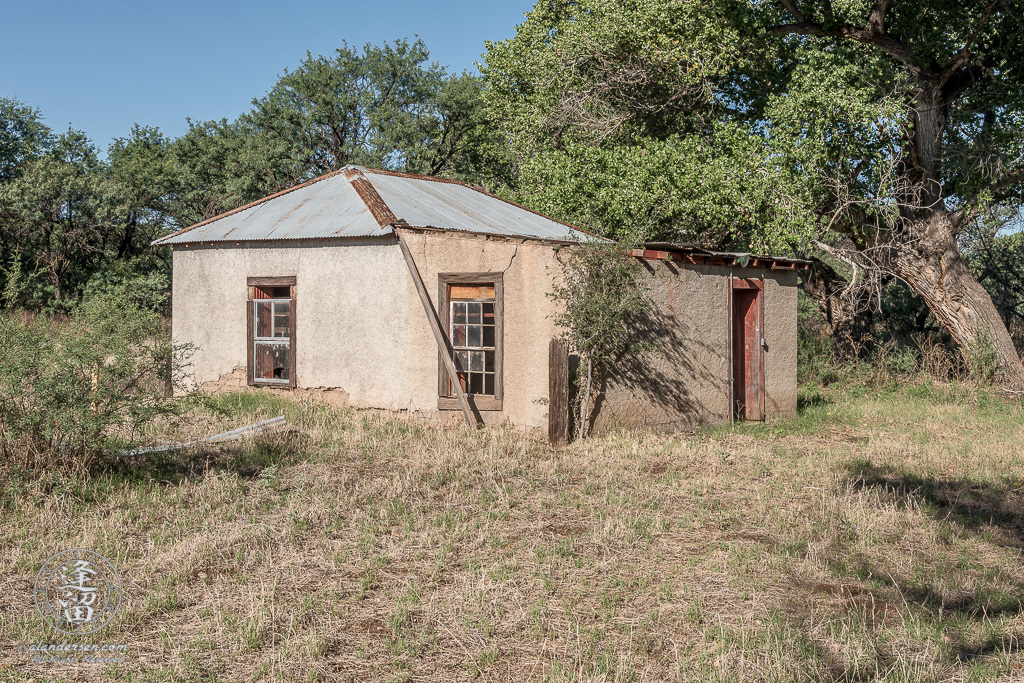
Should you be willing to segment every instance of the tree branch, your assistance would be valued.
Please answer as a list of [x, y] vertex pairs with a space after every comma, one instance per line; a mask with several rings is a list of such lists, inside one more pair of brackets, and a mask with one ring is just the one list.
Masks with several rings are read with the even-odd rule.
[[1024, 189], [1018, 186], [1024, 182], [1024, 168], [1019, 168], [1012, 171], [1008, 171], [995, 180], [991, 186], [993, 199], [997, 201], [1001, 201], [1014, 198], [1020, 198]]
[[[774, 35], [803, 35], [849, 39], [876, 47], [908, 67], [916, 77], [924, 70], [912, 52], [910, 46], [888, 34], [885, 25], [885, 18], [890, 0], [876, 0], [869, 11], [867, 28], [849, 24], [844, 24], [836, 28], [827, 29], [820, 24], [808, 21], [792, 0], [779, 0], [796, 22], [773, 26], [769, 31]], [[831, 16], [831, 3], [827, 7]]]
[[807, 23], [803, 14], [796, 6], [792, 0], [780, 0], [781, 3], [795, 20], [799, 24]]
[[887, 35], [885, 25], [885, 17], [888, 5], [888, 0], [876, 0], [871, 9], [868, 22], [869, 30], [878, 35]]
[[945, 86], [948, 81], [970, 63], [971, 51], [981, 31], [988, 21], [996, 4], [996, 0], [992, 0], [986, 8], [977, 26], [965, 43], [962, 49], [954, 55], [943, 69], [939, 77], [939, 82], [940, 86]]
[[819, 37], [828, 37], [852, 40], [876, 47], [903, 64], [908, 67], [915, 76], [920, 75], [923, 70], [909, 46], [887, 34], [880, 34], [872, 30], [850, 24], [845, 24], [833, 29], [826, 29], [819, 24], [803, 22], [792, 24], [778, 25], [771, 27], [770, 32], [774, 35], [805, 35]]

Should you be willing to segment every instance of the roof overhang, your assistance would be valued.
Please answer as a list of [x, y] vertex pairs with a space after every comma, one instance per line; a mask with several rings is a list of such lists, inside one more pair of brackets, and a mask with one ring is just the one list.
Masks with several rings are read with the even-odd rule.
[[702, 264], [746, 268], [757, 268], [781, 271], [800, 271], [809, 268], [812, 263], [801, 259], [761, 256], [738, 252], [728, 252], [707, 250], [691, 244], [659, 242], [645, 242], [642, 248], [635, 248], [629, 253], [634, 257], [651, 260], [671, 261], [694, 264]]

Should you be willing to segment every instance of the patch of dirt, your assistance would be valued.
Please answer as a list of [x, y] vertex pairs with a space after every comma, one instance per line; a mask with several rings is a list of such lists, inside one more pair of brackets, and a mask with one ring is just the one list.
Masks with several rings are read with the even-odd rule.
[[370, 635], [379, 635], [390, 632], [387, 626], [383, 621], [375, 617], [369, 617], [361, 620], [355, 623], [350, 630]]
[[543, 530], [551, 535], [562, 538], [570, 536], [580, 536], [590, 531], [586, 527], [563, 523], [553, 523], [545, 526]]

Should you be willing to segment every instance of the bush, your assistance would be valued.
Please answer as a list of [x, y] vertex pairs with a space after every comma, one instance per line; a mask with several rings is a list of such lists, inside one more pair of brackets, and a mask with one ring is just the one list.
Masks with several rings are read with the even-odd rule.
[[636, 259], [626, 257], [632, 247], [625, 243], [586, 244], [558, 250], [556, 255], [562, 267], [563, 279], [548, 296], [562, 306], [562, 312], [554, 319], [564, 337], [579, 355], [580, 361], [574, 381], [577, 388], [574, 420], [579, 438], [586, 438], [593, 415], [592, 407], [596, 402], [607, 373], [622, 365], [631, 357], [653, 350], [653, 344], [640, 341], [644, 336], [637, 331], [651, 315], [654, 306], [649, 297], [650, 282], [646, 272]]
[[50, 469], [86, 474], [93, 463], [111, 449], [125, 446], [138, 439], [142, 427], [159, 418], [175, 418], [182, 415], [195, 396], [186, 390], [186, 363], [192, 348], [169, 341], [165, 323], [157, 314], [140, 306], [124, 289], [92, 297], [73, 309], [70, 316], [13, 314], [0, 315], [0, 448], [4, 464], [33, 470]]
[[143, 258], [137, 258], [113, 262], [92, 275], [84, 285], [83, 294], [86, 299], [126, 292], [138, 306], [163, 315], [170, 315], [170, 274], [167, 269], [161, 268]]

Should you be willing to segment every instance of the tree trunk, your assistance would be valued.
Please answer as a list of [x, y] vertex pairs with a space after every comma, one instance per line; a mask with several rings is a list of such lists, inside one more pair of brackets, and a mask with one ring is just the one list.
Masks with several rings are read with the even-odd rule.
[[874, 318], [871, 303], [877, 292], [871, 281], [866, 282], [850, 287], [850, 283], [826, 263], [814, 257], [811, 267], [803, 279], [803, 289], [816, 302], [830, 329], [837, 357], [846, 361], [864, 357], [871, 348], [873, 341]]
[[972, 275], [962, 257], [956, 242], [954, 225], [946, 211], [935, 211], [929, 219], [915, 226], [919, 239], [906, 241], [895, 248], [893, 270], [910, 285], [913, 290], [924, 299], [928, 307], [958, 345], [967, 348], [987, 335], [999, 359], [1000, 382], [1006, 389], [1017, 390], [1024, 388], [1024, 367], [1003, 320], [988, 294]]
[[50, 278], [54, 291], [53, 297], [55, 301], [61, 301], [63, 298], [63, 278], [59, 274], [51, 272]]
[[593, 367], [592, 360], [588, 354], [586, 369], [586, 374], [587, 378], [581, 410], [580, 423], [578, 433], [580, 440], [584, 439], [588, 436], [589, 418], [589, 409], [593, 380]]

